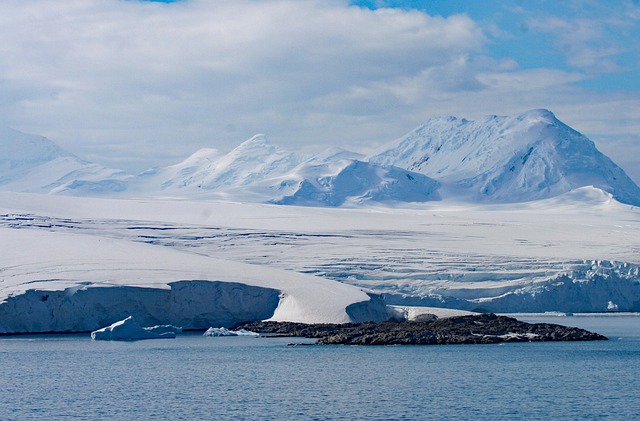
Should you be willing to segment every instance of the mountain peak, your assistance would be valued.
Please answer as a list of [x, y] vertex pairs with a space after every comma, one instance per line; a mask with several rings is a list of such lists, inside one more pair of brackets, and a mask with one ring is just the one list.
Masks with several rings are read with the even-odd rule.
[[424, 124], [371, 157], [372, 162], [388, 165], [393, 165], [423, 174], [441, 182], [449, 191], [474, 201], [507, 202], [520, 202], [547, 198], [559, 195], [580, 187], [592, 185], [610, 193], [619, 201], [632, 204], [640, 204], [640, 188], [614, 163], [600, 152], [590, 140], [557, 119], [551, 111], [544, 109], [535, 109], [510, 117], [490, 116], [478, 121], [470, 121], [447, 118], [429, 120]]
[[362, 160], [365, 156], [362, 154], [347, 150], [340, 147], [334, 146], [328, 148], [317, 154], [312, 157], [307, 161], [317, 163], [324, 163], [332, 161], [345, 160]]
[[554, 113], [546, 109], [532, 109], [521, 114], [515, 117], [517, 121], [524, 121], [530, 123], [534, 123], [541, 122], [547, 124], [555, 124], [559, 122]]
[[7, 127], [0, 127], [0, 150], [2, 150], [2, 156], [0, 160], [12, 162], [14, 166], [20, 166], [30, 163], [43, 163], [59, 157], [72, 157], [72, 154], [64, 150], [46, 137], [24, 133]]
[[82, 160], [61, 148], [52, 141], [42, 136], [23, 133], [16, 130], [4, 127], [0, 129], [0, 189], [7, 190], [47, 193], [57, 193], [66, 192], [70, 186], [78, 187], [76, 191], [105, 193], [123, 188], [121, 182], [128, 177], [121, 171], [108, 168]]
[[241, 149], [257, 147], [273, 146], [268, 140], [266, 134], [256, 134], [236, 147], [235, 149]]
[[541, 108], [539, 109], [532, 109], [521, 114], [519, 116], [533, 118], [556, 119], [554, 113], [547, 109]]
[[193, 153], [188, 159], [187, 157], [188, 160], [205, 159], [212, 159], [216, 158], [220, 156], [220, 152], [216, 149], [212, 148], [202, 148]]

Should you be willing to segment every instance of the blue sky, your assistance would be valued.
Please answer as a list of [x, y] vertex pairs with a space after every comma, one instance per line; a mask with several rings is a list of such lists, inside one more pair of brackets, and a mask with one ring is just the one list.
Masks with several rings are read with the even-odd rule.
[[[436, 0], [414, 1], [379, 1], [364, 0], [351, 2], [352, 4], [373, 9], [384, 7], [419, 10], [432, 15], [448, 16], [465, 13], [481, 25], [489, 36], [485, 52], [494, 57], [511, 57], [523, 69], [551, 67], [569, 71], [583, 71], [589, 75], [588, 79], [577, 83], [586, 87], [604, 91], [618, 89], [640, 89], [640, 27], [637, 14], [638, 1], [566, 1], [548, 0], [526, 1], [458, 1]], [[597, 63], [588, 63], [572, 60], [572, 55], [590, 53], [595, 55], [592, 60], [608, 61], [620, 67], [614, 71], [597, 70]], [[590, 33], [575, 34], [585, 26], [591, 29]], [[497, 33], [492, 33], [491, 27], [497, 28]]]
[[134, 171], [174, 163], [205, 146], [228, 150], [257, 133], [265, 133], [272, 142], [285, 147], [314, 151], [335, 144], [366, 152], [403, 135], [428, 118], [449, 114], [474, 119], [490, 114], [516, 114], [532, 108], [549, 108], [563, 121], [588, 136], [634, 178], [640, 182], [640, 82], [640, 2], [633, 0], [500, 1], [290, 0], [184, 0], [176, 1], [78, 0], [35, 2], [2, 0], [0, 8], [0, 124], [49, 137], [62, 146], [87, 159]]

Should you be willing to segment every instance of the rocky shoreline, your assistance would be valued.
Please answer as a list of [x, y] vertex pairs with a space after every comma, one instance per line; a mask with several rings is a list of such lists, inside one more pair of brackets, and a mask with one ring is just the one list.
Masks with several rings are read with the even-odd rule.
[[374, 345], [425, 345], [448, 344], [492, 344], [506, 342], [580, 341], [607, 340], [605, 336], [578, 328], [546, 323], [537, 323], [533, 324], [519, 321], [513, 318], [488, 313], [439, 319], [434, 317], [416, 321], [386, 321], [378, 323], [370, 322], [342, 324], [307, 324], [287, 322], [256, 322], [239, 325], [236, 327], [271, 336], [318, 338], [317, 344]]

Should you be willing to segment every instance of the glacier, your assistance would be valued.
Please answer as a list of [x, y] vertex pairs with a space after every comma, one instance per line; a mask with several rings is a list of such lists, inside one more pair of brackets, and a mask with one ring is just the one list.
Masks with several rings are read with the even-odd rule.
[[97, 199], [0, 192], [0, 281], [0, 332], [92, 331], [132, 315], [143, 325], [169, 324], [203, 330], [215, 325], [230, 328], [239, 320], [381, 320], [394, 313], [386, 305], [426, 306], [474, 311], [513, 312], [585, 312], [638, 311], [640, 288], [638, 252], [640, 248], [640, 209], [617, 202], [610, 194], [591, 187], [578, 189], [557, 198], [517, 204], [475, 205], [447, 202], [428, 202], [415, 207], [319, 208], [207, 201]]
[[149, 326], [166, 324], [191, 329], [206, 329], [213, 325], [230, 327], [237, 323], [252, 320], [264, 320], [343, 323], [355, 320], [381, 320], [387, 318], [385, 305], [356, 287], [307, 275], [255, 265], [234, 262], [162, 247], [99, 236], [42, 230], [0, 228], [0, 242], [3, 252], [0, 258], [0, 333], [59, 332], [90, 332], [131, 316], [141, 325]]

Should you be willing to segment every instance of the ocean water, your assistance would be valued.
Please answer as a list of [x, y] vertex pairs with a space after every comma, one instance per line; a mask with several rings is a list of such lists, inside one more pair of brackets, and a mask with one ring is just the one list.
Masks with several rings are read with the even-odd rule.
[[[546, 321], [589, 328], [609, 336], [610, 341], [575, 343], [532, 343], [483, 345], [356, 347], [338, 346], [288, 346], [290, 342], [308, 343], [313, 341], [290, 338], [207, 338], [195, 333], [186, 333], [175, 339], [129, 342], [94, 342], [86, 335], [37, 335], [0, 337], [0, 420], [60, 419], [115, 420], [180, 419], [211, 420], [368, 419], [390, 420], [445, 419], [637, 419], [640, 415], [640, 316], [592, 317], [546, 317]], [[526, 321], [539, 321], [544, 318], [536, 317]]]

